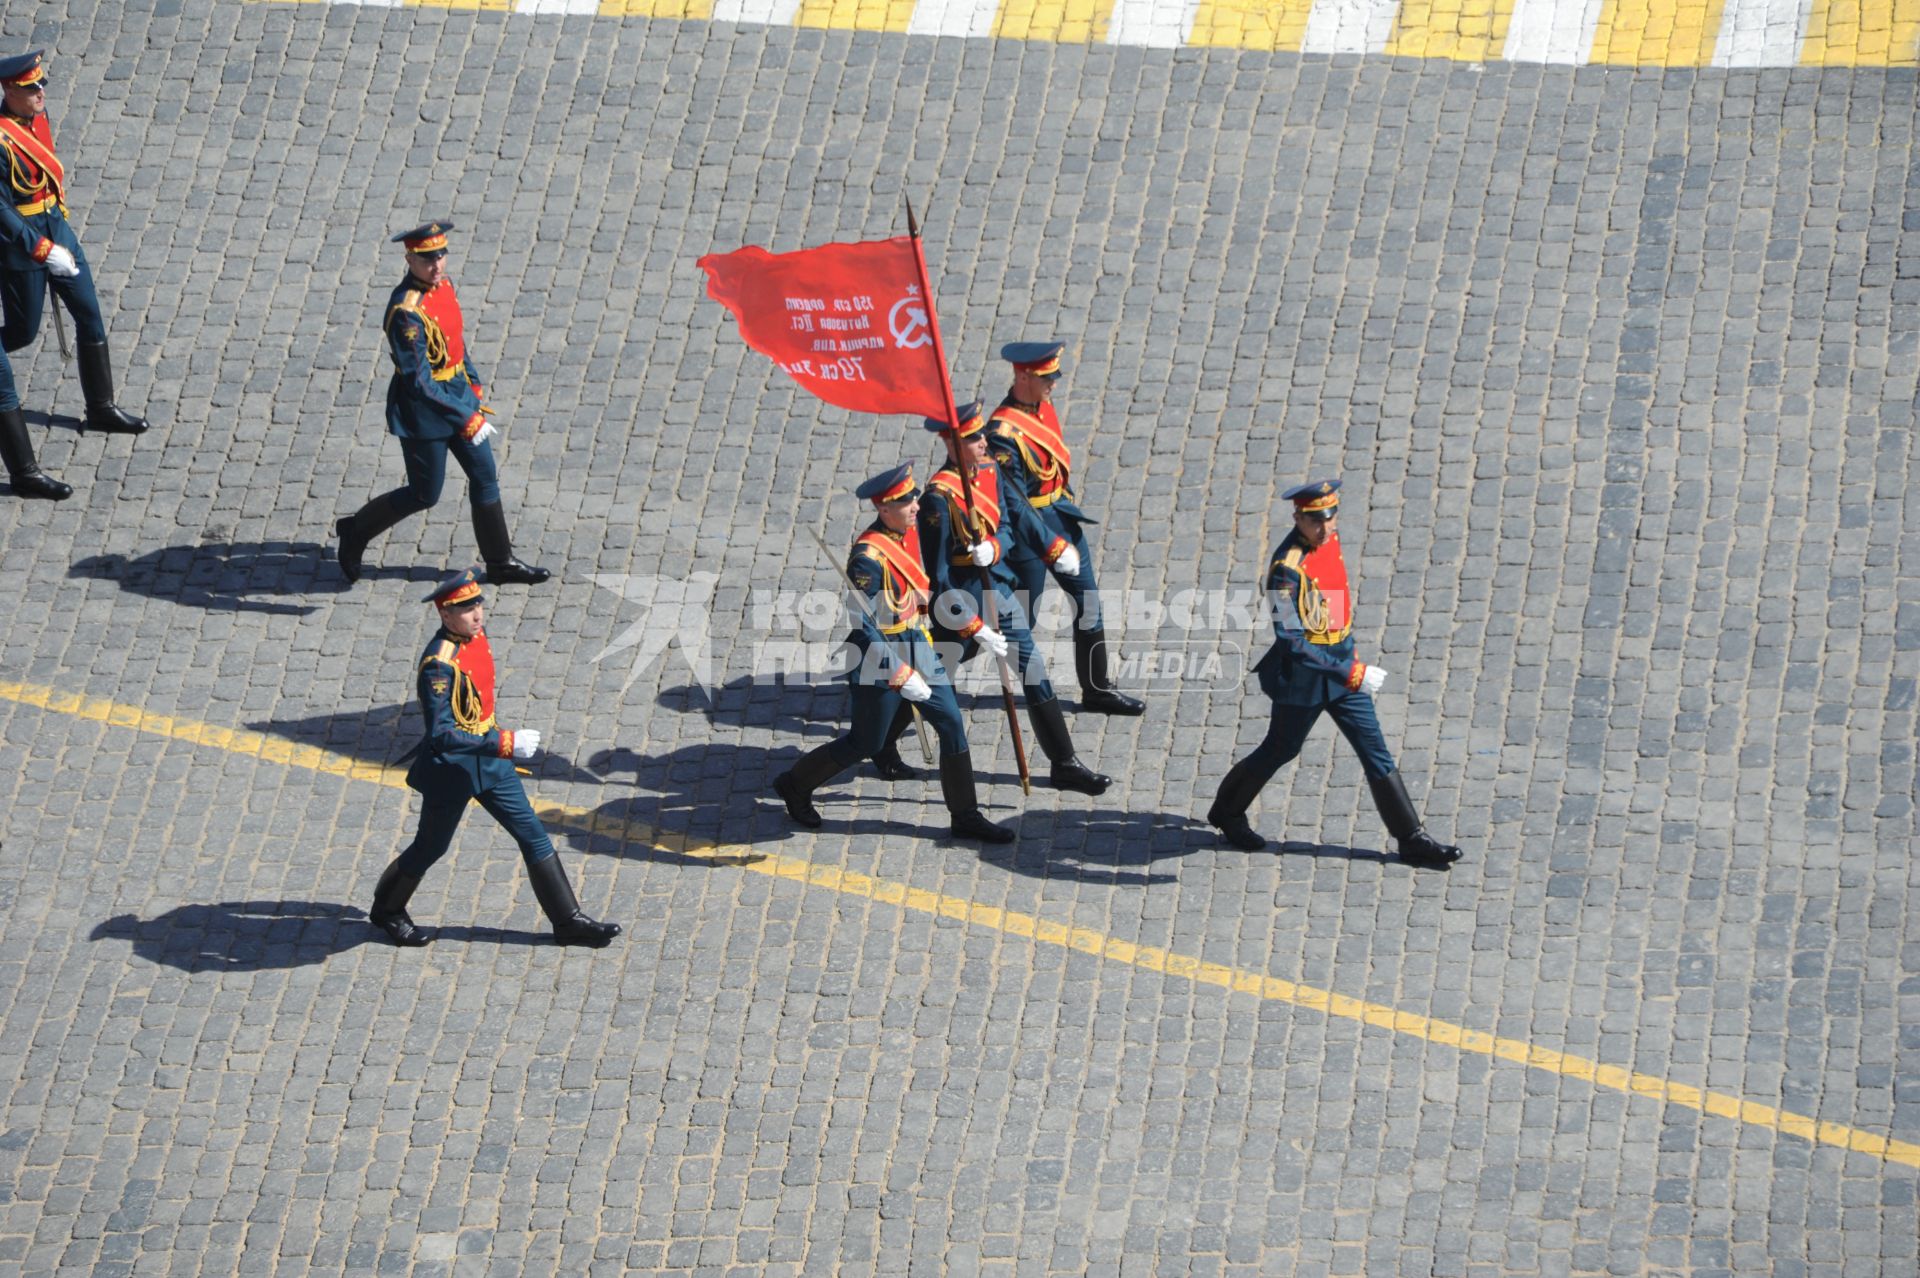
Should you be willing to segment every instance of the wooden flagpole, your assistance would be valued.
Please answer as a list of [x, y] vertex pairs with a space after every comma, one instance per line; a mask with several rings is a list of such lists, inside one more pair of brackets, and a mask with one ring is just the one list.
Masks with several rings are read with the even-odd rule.
[[[948, 426], [945, 435], [951, 447], [955, 466], [961, 477], [970, 537], [974, 532], [974, 506], [971, 476], [965, 461], [954, 397], [918, 227], [910, 199], [905, 198], [909, 232], [913, 245], [919, 282], [939, 371]], [[1023, 793], [1031, 794], [1031, 776], [1015, 703], [1015, 680], [1010, 658], [1004, 654], [996, 659], [1000, 673], [1004, 707], [1014, 748]], [[989, 569], [975, 565], [980, 582], [985, 624], [997, 630], [996, 594]]]

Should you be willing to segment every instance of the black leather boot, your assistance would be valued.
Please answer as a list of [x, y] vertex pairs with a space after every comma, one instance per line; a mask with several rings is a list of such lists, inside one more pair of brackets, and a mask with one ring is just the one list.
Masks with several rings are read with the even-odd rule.
[[1446, 869], [1462, 858], [1460, 847], [1443, 844], [1425, 831], [1404, 785], [1401, 775], [1397, 770], [1386, 777], [1369, 780], [1369, 786], [1389, 834], [1397, 840], [1399, 857], [1408, 864], [1423, 868]]
[[0, 455], [15, 493], [23, 497], [35, 497], [59, 501], [71, 496], [73, 490], [70, 486], [42, 472], [37, 462], [21, 408], [0, 410]]
[[1074, 635], [1076, 670], [1081, 690], [1081, 709], [1113, 715], [1138, 716], [1144, 712], [1144, 702], [1121, 694], [1112, 685], [1109, 667], [1110, 647], [1104, 630], [1084, 630], [1075, 628]]
[[795, 822], [808, 828], [819, 828], [822, 824], [821, 816], [811, 803], [811, 796], [816, 789], [841, 771], [843, 767], [832, 757], [829, 746], [819, 746], [798, 760], [792, 769], [779, 775], [774, 782], [774, 788], [785, 804], [790, 815]]
[[939, 766], [943, 796], [951, 816], [951, 828], [953, 836], [997, 844], [1005, 844], [1014, 841], [1014, 832], [988, 820], [979, 808], [970, 751], [942, 755]]
[[339, 542], [337, 557], [342, 573], [351, 584], [362, 577], [362, 558], [369, 543], [406, 517], [411, 511], [400, 503], [397, 492], [390, 492], [373, 498], [354, 514], [337, 520], [335, 529]]
[[562, 945], [605, 946], [622, 932], [617, 923], [595, 921], [582, 912], [557, 853], [530, 864], [528, 870], [537, 899], [553, 926], [555, 943]]
[[80, 342], [77, 348], [77, 360], [86, 408], [86, 428], [119, 433], [139, 434], [148, 430], [149, 422], [116, 406], [108, 344]]
[[483, 557], [487, 579], [490, 584], [540, 584], [548, 580], [552, 574], [546, 568], [526, 564], [514, 557], [503, 506], [498, 502], [472, 505], [473, 523], [477, 541]]
[[1042, 702], [1029, 702], [1029, 715], [1037, 741], [1051, 764], [1051, 782], [1055, 788], [1097, 796], [1104, 793], [1111, 783], [1111, 778], [1088, 769], [1076, 758], [1058, 698]]
[[899, 753], [898, 744], [911, 725], [913, 717], [912, 706], [903, 699], [890, 726], [886, 742], [878, 753], [872, 757], [876, 770], [883, 779], [893, 782], [917, 779], [921, 775], [920, 771], [907, 764]]
[[1251, 826], [1246, 814], [1268, 778], [1260, 777], [1250, 758], [1234, 765], [1229, 771], [1207, 813], [1208, 822], [1220, 831], [1229, 843], [1244, 851], [1253, 852], [1264, 850], [1267, 841]]
[[410, 917], [405, 907], [422, 880], [404, 874], [397, 859], [387, 867], [378, 881], [373, 902], [369, 910], [369, 919], [397, 945], [405, 947], [425, 947], [432, 939], [432, 932], [417, 926]]

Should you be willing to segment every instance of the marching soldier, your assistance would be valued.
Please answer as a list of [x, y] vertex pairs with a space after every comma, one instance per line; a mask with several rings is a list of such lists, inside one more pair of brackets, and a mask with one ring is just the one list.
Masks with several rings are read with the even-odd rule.
[[44, 473], [39, 466], [26, 427], [10, 363], [0, 351], [0, 455], [14, 491], [20, 496], [64, 500], [73, 493], [70, 486]]
[[[977, 400], [957, 407], [959, 446], [945, 436], [949, 461], [930, 479], [931, 499], [920, 506], [921, 549], [936, 600], [934, 623], [944, 641], [961, 643], [963, 662], [983, 647], [1000, 659], [1016, 648], [1034, 734], [1051, 765], [1051, 781], [1056, 788], [1100, 796], [1112, 780], [1085, 767], [1076, 757], [1063, 714], [1036, 647], [1025, 612], [1016, 594], [1020, 584], [1008, 561], [1016, 547], [1022, 547], [1056, 570], [1071, 576], [1079, 572], [1078, 554], [1066, 539], [1043, 525], [1016, 485], [1001, 482], [999, 470], [989, 458], [982, 404]], [[928, 417], [924, 424], [929, 432], [947, 433], [948, 422]], [[987, 624], [990, 612], [998, 627]]]
[[1230, 769], [1206, 817], [1236, 848], [1260, 851], [1266, 842], [1245, 817], [1253, 800], [1278, 769], [1295, 758], [1322, 712], [1332, 717], [1359, 756], [1376, 804], [1403, 860], [1415, 866], [1446, 869], [1461, 857], [1459, 847], [1441, 843], [1424, 830], [1378, 723], [1373, 697], [1387, 678], [1384, 669], [1355, 660], [1351, 629], [1351, 591], [1336, 528], [1339, 479], [1329, 479], [1295, 487], [1283, 495], [1294, 504], [1294, 527], [1274, 552], [1266, 584], [1277, 640], [1254, 669], [1273, 706], [1269, 732], [1253, 753]]
[[846, 734], [809, 752], [773, 783], [794, 821], [809, 828], [820, 828], [823, 819], [810, 801], [814, 791], [841, 771], [883, 751], [897, 712], [910, 717], [909, 703], [917, 705], [934, 727], [940, 742], [940, 778], [954, 836], [992, 843], [1011, 842], [1014, 833], [989, 821], [980, 810], [963, 718], [952, 686], [933, 647], [926, 615], [932, 586], [922, 562], [918, 518], [920, 493], [906, 464], [861, 483], [855, 495], [874, 504], [879, 517], [854, 541], [846, 575], [858, 595], [858, 624], [846, 640], [857, 659], [847, 675], [852, 695], [852, 726]]
[[1021, 490], [1049, 532], [1066, 540], [1074, 548], [1077, 570], [1048, 562], [1022, 545], [1009, 552], [1009, 565], [1020, 584], [1029, 610], [1036, 609], [1051, 568], [1074, 603], [1076, 622], [1073, 634], [1082, 708], [1114, 715], [1140, 715], [1145, 704], [1114, 689], [1110, 677], [1110, 656], [1085, 526], [1096, 523], [1077, 505], [1070, 485], [1072, 457], [1051, 399], [1061, 368], [1062, 342], [1013, 342], [1002, 347], [1001, 358], [1012, 364], [1012, 387], [988, 422], [989, 449], [1006, 483]]
[[[0, 91], [5, 94], [0, 116], [0, 153], [6, 164], [7, 191], [0, 208], [0, 305], [4, 305], [4, 322], [0, 324], [0, 346], [10, 353], [29, 344], [38, 335], [49, 287], [74, 319], [77, 339], [77, 359], [86, 407], [86, 428], [136, 434], [148, 430], [147, 421], [116, 407], [107, 334], [90, 265], [67, 218], [67, 174], [56, 153], [45, 106], [48, 81], [42, 50], [0, 60]], [[43, 474], [37, 466], [9, 368], [0, 374], [0, 453], [17, 493], [60, 500], [71, 494], [71, 488]]]
[[464, 344], [462, 312], [446, 267], [447, 235], [453, 222], [433, 222], [391, 237], [405, 246], [408, 274], [392, 292], [383, 321], [395, 370], [388, 387], [385, 411], [389, 432], [399, 437], [408, 483], [368, 502], [357, 512], [336, 522], [339, 567], [351, 583], [362, 576], [362, 557], [369, 543], [406, 517], [436, 505], [442, 491], [449, 451], [467, 475], [474, 528], [489, 583], [539, 584], [549, 579], [550, 570], [525, 564], [514, 557], [490, 439], [497, 433], [483, 404], [484, 389]]
[[427, 731], [407, 775], [408, 784], [423, 795], [423, 804], [417, 836], [381, 874], [368, 916], [398, 946], [425, 946], [433, 938], [412, 921], [405, 908], [428, 869], [447, 852], [468, 802], [476, 801], [516, 839], [540, 905], [552, 923], [556, 944], [603, 947], [621, 932], [618, 924], [597, 922], [583, 913], [545, 829], [532, 809], [513, 760], [531, 758], [541, 747], [537, 730], [507, 731], [496, 722], [494, 661], [484, 630], [483, 593], [471, 568], [446, 578], [426, 600], [436, 605], [441, 625], [418, 664], [417, 687]]

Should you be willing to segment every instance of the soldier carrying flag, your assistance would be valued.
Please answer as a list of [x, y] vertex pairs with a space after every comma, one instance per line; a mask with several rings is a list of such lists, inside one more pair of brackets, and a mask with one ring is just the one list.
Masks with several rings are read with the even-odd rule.
[[846, 641], [855, 657], [847, 676], [852, 692], [852, 726], [844, 735], [809, 752], [773, 783], [795, 822], [818, 829], [823, 820], [811, 801], [815, 790], [843, 770], [881, 751], [896, 715], [911, 703], [933, 724], [939, 739], [941, 784], [954, 836], [992, 843], [1011, 842], [1014, 833], [989, 821], [980, 810], [964, 721], [950, 681], [935, 650], [926, 617], [933, 587], [922, 562], [918, 523], [921, 496], [908, 465], [902, 465], [861, 483], [855, 496], [873, 503], [878, 518], [855, 539], [845, 572], [856, 593], [856, 625]]
[[1078, 506], [1071, 484], [1074, 459], [1051, 399], [1061, 371], [1062, 343], [1023, 341], [1003, 345], [1000, 356], [1012, 366], [1012, 386], [988, 421], [989, 450], [1005, 482], [1022, 493], [1051, 532], [1066, 540], [1073, 553], [1049, 560], [1021, 546], [1010, 552], [1010, 566], [1019, 583], [1029, 612], [1036, 611], [1050, 571], [1073, 601], [1075, 616], [1073, 635], [1082, 709], [1114, 715], [1142, 715], [1142, 701], [1122, 694], [1112, 685], [1110, 670], [1111, 649], [1106, 635], [1090, 545], [1084, 529], [1096, 522]]

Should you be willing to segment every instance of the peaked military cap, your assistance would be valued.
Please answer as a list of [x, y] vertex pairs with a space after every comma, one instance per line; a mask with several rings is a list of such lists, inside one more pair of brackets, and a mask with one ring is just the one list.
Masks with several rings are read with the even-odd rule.
[[424, 601], [443, 607], [454, 607], [482, 603], [484, 598], [475, 569], [467, 568], [454, 573], [445, 578]]
[[[984, 409], [981, 401], [976, 400], [956, 405], [955, 413], [959, 424], [959, 434], [961, 438], [970, 437], [984, 428], [986, 421], [983, 415]], [[928, 417], [922, 420], [928, 433], [941, 433], [947, 431], [950, 425], [948, 420]]]
[[446, 251], [447, 246], [446, 233], [456, 227], [451, 221], [434, 221], [394, 235], [389, 242], [403, 243], [408, 251], [424, 254]]
[[0, 83], [22, 87], [45, 83], [47, 77], [43, 61], [44, 49], [0, 60]]
[[1284, 499], [1292, 501], [1298, 511], [1315, 511], [1338, 506], [1337, 492], [1341, 486], [1341, 480], [1334, 478], [1311, 482], [1294, 487], [1282, 494]]
[[1060, 357], [1064, 350], [1064, 343], [1024, 341], [1005, 344], [1000, 351], [1001, 358], [1013, 364], [1016, 369], [1051, 380], [1056, 380], [1061, 376]]
[[907, 499], [917, 494], [918, 490], [913, 481], [911, 463], [904, 463], [894, 468], [871, 477], [862, 483], [855, 491], [856, 497], [873, 501], [876, 505]]

